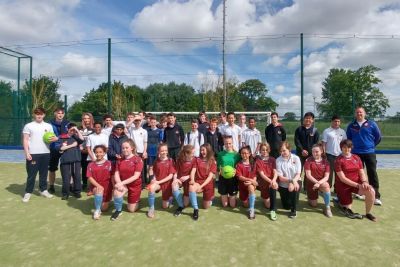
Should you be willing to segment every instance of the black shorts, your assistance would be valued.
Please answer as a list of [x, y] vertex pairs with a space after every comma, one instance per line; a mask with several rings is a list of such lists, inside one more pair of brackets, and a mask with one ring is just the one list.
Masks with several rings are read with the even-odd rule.
[[238, 189], [238, 181], [236, 177], [234, 177], [230, 179], [226, 179], [221, 176], [219, 177], [218, 186], [218, 193], [221, 195], [226, 195], [233, 196], [237, 195]]
[[57, 150], [53, 149], [50, 149], [50, 157], [48, 170], [52, 172], [54, 172], [58, 170], [59, 160], [62, 154]]

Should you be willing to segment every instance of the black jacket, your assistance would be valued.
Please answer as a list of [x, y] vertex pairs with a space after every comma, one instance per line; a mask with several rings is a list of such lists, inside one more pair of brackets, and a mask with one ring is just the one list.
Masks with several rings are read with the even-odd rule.
[[128, 138], [125, 134], [118, 137], [113, 133], [109, 135], [109, 141], [107, 154], [108, 160], [114, 162], [117, 160], [116, 155], [121, 155], [121, 146], [124, 141], [128, 140]]
[[279, 147], [281, 142], [286, 140], [286, 132], [282, 124], [277, 124], [279, 125], [275, 126], [271, 123], [265, 129], [265, 136], [266, 140], [270, 146], [271, 150], [271, 155], [275, 158], [279, 156]]
[[223, 150], [223, 138], [221, 134], [217, 129], [214, 133], [214, 134], [209, 131], [208, 130], [205, 134], [205, 143], [206, 143], [210, 144], [215, 154]]
[[299, 126], [296, 130], [295, 132], [294, 139], [296, 150], [297, 155], [301, 157], [301, 154], [302, 150], [307, 150], [309, 155], [310, 157], [312, 153], [312, 147], [313, 145], [318, 143], [319, 139], [319, 134], [316, 127], [315, 129], [314, 125], [307, 129], [303, 126]]
[[[76, 162], [80, 162], [81, 160], [81, 152], [79, 146], [79, 145], [83, 143], [85, 141], [76, 136], [77, 135], [70, 136], [66, 134], [62, 134], [59, 139], [56, 143], [55, 145], [55, 149], [59, 150], [61, 154], [60, 160], [60, 164], [66, 164]], [[79, 144], [75, 147], [73, 147], [63, 151], [60, 150], [63, 144], [65, 143], [68, 145], [74, 144], [72, 143], [76, 142]]]
[[173, 148], [177, 148], [181, 147], [184, 143], [185, 134], [184, 133], [183, 129], [179, 124], [175, 124], [172, 128], [168, 126], [168, 127], [164, 129], [164, 131], [163, 142], [166, 143], [169, 149]]

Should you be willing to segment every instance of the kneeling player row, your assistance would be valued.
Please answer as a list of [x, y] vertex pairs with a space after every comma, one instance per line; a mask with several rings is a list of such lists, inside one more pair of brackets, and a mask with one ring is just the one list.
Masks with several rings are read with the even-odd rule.
[[[234, 151], [231, 138], [225, 138], [224, 142], [225, 150], [217, 154], [218, 166], [220, 171], [218, 191], [221, 195], [222, 206], [236, 207], [236, 193], [239, 191], [239, 197], [245, 207], [249, 207], [249, 219], [255, 219], [254, 207], [256, 187], [260, 190], [265, 206], [270, 209], [270, 219], [277, 220], [275, 207], [276, 191], [280, 192], [283, 207], [290, 210], [289, 217], [296, 218], [296, 209], [300, 184], [301, 165], [300, 160], [297, 156], [290, 153], [290, 146], [287, 142], [283, 142], [280, 149], [281, 155], [277, 160], [269, 156], [269, 144], [260, 145], [260, 157], [253, 160], [250, 155], [250, 149], [244, 146], [240, 151], [240, 155]], [[168, 149], [165, 144], [161, 144], [158, 149], [158, 158], [153, 166], [154, 174], [147, 188], [149, 192], [148, 199], [149, 205], [148, 218], [154, 218], [155, 193], [162, 191], [163, 208], [167, 208], [174, 197], [179, 206], [174, 215], [179, 216], [184, 208], [190, 202], [194, 208], [193, 219], [197, 220], [199, 216], [197, 198], [196, 193], [203, 193], [203, 208], [210, 208], [214, 195], [214, 184], [213, 179], [217, 172], [217, 167], [211, 147], [207, 144], [201, 146], [200, 155], [197, 159], [193, 155], [193, 147], [189, 145], [183, 147], [175, 164], [168, 156]], [[104, 159], [106, 147], [98, 146], [94, 149], [97, 160], [89, 165], [87, 174], [93, 187], [95, 206], [94, 219], [99, 219], [102, 210], [106, 210], [113, 194], [115, 211], [111, 216], [111, 220], [117, 219], [120, 215], [122, 210], [123, 196], [128, 194], [128, 209], [131, 213], [137, 210], [142, 186], [140, 177], [143, 166], [142, 160], [135, 155], [135, 145], [132, 140], [128, 140], [122, 144], [123, 159], [117, 162], [114, 171], [110, 162]], [[357, 218], [351, 210], [351, 193], [355, 192], [366, 195], [366, 217], [371, 220], [377, 220], [370, 212], [373, 201], [373, 190], [366, 182], [365, 176], [356, 156], [350, 154], [352, 142], [343, 144], [344, 149], [349, 151], [338, 158], [335, 169], [339, 178], [336, 183], [339, 198], [342, 209], [349, 218]], [[323, 157], [323, 150], [321, 146], [316, 146], [312, 149], [314, 156], [307, 160], [305, 166], [307, 181], [307, 193], [310, 205], [317, 206], [318, 191], [322, 192], [325, 205], [324, 214], [328, 217], [332, 216], [329, 205], [330, 201], [330, 187], [327, 181], [329, 174], [329, 165]], [[226, 166], [236, 167], [236, 172], [224, 172]], [[179, 188], [183, 187], [183, 198]], [[114, 178], [110, 179], [113, 172]]]

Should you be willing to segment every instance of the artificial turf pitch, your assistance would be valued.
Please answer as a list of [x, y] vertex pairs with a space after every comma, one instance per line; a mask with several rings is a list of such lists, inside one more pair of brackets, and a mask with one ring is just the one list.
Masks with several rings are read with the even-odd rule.
[[[188, 207], [180, 217], [173, 217], [174, 208], [161, 210], [160, 195], [156, 201], [156, 218], [148, 219], [145, 214], [147, 210], [147, 193], [143, 190], [140, 210], [133, 214], [126, 212], [116, 221], [110, 221], [111, 209], [103, 215], [99, 221], [92, 221], [93, 198], [84, 196], [78, 200], [72, 197], [67, 202], [60, 199], [60, 180], [57, 179], [57, 196], [50, 200], [39, 196], [36, 190], [29, 203], [22, 203], [21, 199], [25, 188], [25, 173], [24, 164], [0, 163], [0, 197], [1, 201], [0, 240], [0, 266], [198, 266], [306, 266], [310, 265], [331, 266], [400, 266], [400, 213], [398, 208], [400, 181], [400, 170], [379, 170], [384, 206], [373, 208], [373, 214], [377, 216], [378, 222], [374, 223], [366, 219], [360, 220], [353, 220], [343, 217], [336, 208], [332, 209], [334, 217], [329, 219], [323, 216], [321, 211], [322, 205], [315, 209], [308, 208], [304, 193], [300, 197], [300, 205], [297, 218], [293, 220], [287, 217], [287, 211], [280, 209], [280, 201], [278, 196], [278, 220], [274, 222], [269, 220], [258, 196], [256, 204], [256, 220], [248, 221], [245, 208], [222, 209], [217, 198], [213, 207], [207, 211], [200, 209], [200, 218], [196, 222], [191, 219], [192, 208]], [[363, 201], [354, 200], [353, 211], [364, 213]]]

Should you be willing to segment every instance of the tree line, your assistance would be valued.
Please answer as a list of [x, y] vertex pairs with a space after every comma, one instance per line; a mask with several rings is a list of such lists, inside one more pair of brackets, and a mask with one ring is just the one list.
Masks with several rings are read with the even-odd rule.
[[[219, 111], [224, 109], [224, 94], [221, 82], [206, 80], [201, 81], [197, 91], [193, 86], [183, 83], [170, 82], [166, 83], [153, 83], [144, 88], [134, 85], [127, 85], [119, 81], [112, 81], [112, 113], [117, 118], [123, 118], [128, 112], [141, 110], [148, 111]], [[345, 117], [353, 115], [353, 106], [364, 106], [370, 117], [377, 117], [384, 116], [389, 105], [389, 100], [380, 90], [378, 86], [382, 81], [375, 75], [380, 69], [372, 65], [368, 65], [355, 70], [333, 68], [329, 72], [328, 76], [322, 83], [321, 103], [317, 103], [317, 109], [320, 116], [327, 118], [335, 114]], [[251, 79], [241, 82], [231, 78], [226, 84], [227, 98], [227, 110], [244, 111], [275, 111], [278, 105], [269, 95], [269, 91], [266, 85], [258, 79]], [[33, 108], [41, 106], [51, 113], [57, 106], [64, 106], [59, 91], [60, 85], [60, 80], [46, 76], [39, 76], [32, 79], [32, 93], [29, 92], [29, 84], [27, 80], [21, 90], [22, 95], [29, 95]], [[108, 89], [107, 83], [101, 83], [98, 87], [86, 92], [82, 98], [71, 105], [68, 110], [69, 119], [79, 121], [82, 113], [89, 111], [95, 116], [100, 116], [107, 113]], [[12, 83], [0, 81], [0, 106], [1, 114], [9, 114], [11, 110], [10, 105], [13, 101], [12, 96]], [[286, 116], [288, 120], [294, 119], [295, 112], [287, 112]]]

